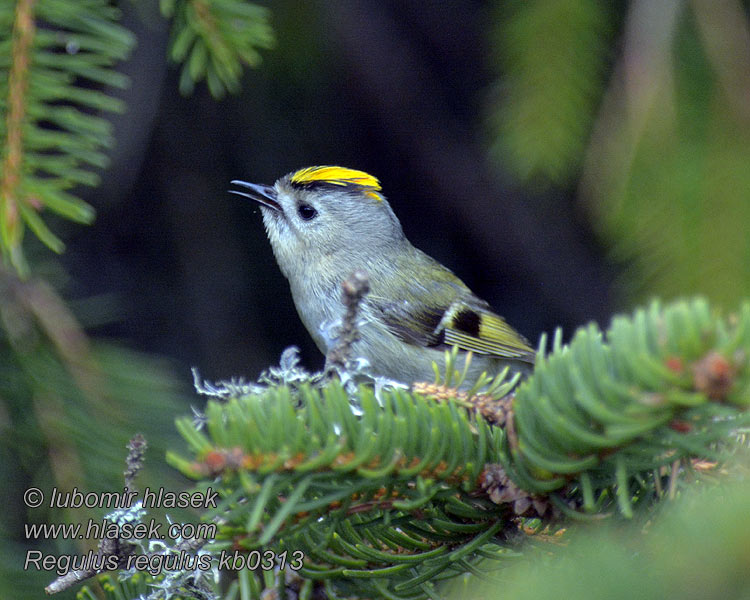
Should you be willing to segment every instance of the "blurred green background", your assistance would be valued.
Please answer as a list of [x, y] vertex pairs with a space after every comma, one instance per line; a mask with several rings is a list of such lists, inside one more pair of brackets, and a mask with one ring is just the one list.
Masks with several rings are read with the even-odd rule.
[[[611, 314], [656, 296], [666, 299], [700, 293], [728, 311], [750, 292], [750, 30], [748, 3], [737, 0], [641, 0], [602, 2], [597, 0], [315, 1], [267, 2], [276, 47], [261, 51], [262, 63], [244, 73], [240, 92], [217, 102], [201, 82], [187, 98], [178, 92], [180, 73], [167, 59], [170, 31], [155, 2], [120, 2], [122, 24], [136, 35], [137, 47], [119, 69], [131, 79], [130, 87], [116, 94], [127, 103], [127, 112], [113, 117], [115, 145], [99, 186], [74, 190], [97, 210], [96, 222], [87, 228], [54, 218], [46, 219], [68, 247], [58, 259], [28, 234], [25, 245], [34, 278], [22, 282], [7, 269], [0, 274], [0, 474], [3, 478], [0, 534], [0, 597], [37, 598], [50, 576], [17, 571], [26, 548], [23, 522], [85, 520], [81, 512], [26, 510], [20, 496], [28, 486], [107, 490], [119, 487], [125, 441], [138, 430], [153, 444], [143, 481], [182, 487], [162, 466], [163, 448], [175, 443], [172, 419], [200, 402], [190, 391], [192, 365], [206, 378], [255, 377], [290, 345], [300, 346], [305, 365], [316, 370], [324, 362], [296, 315], [286, 282], [276, 266], [256, 207], [226, 193], [231, 179], [268, 183], [299, 167], [337, 163], [376, 174], [410, 241], [451, 268], [531, 341], [561, 325], [567, 334], [592, 319], [606, 326]], [[57, 553], [72, 547], [60, 543], [43, 546]]]

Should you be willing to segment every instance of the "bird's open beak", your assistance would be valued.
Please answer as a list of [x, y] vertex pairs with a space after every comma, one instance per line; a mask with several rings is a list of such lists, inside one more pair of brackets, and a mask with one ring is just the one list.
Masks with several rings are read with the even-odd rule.
[[232, 180], [231, 184], [244, 188], [248, 191], [229, 190], [229, 192], [255, 201], [275, 211], [281, 211], [281, 208], [277, 201], [277, 194], [274, 187], [263, 184], [255, 184], [246, 182], [239, 180]]

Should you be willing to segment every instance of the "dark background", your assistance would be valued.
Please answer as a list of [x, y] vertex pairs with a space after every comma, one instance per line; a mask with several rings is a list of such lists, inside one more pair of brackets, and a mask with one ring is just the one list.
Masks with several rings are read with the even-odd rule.
[[489, 9], [483, 2], [359, 1], [338, 2], [271, 2], [277, 48], [263, 52], [263, 64], [245, 74], [242, 94], [216, 102], [200, 84], [191, 98], [177, 93], [178, 71], [166, 64], [167, 24], [150, 8], [127, 3], [124, 24], [137, 34], [138, 48], [123, 69], [132, 79], [132, 87], [123, 95], [130, 109], [115, 119], [117, 145], [101, 186], [82, 193], [97, 210], [97, 222], [91, 227], [66, 226], [68, 249], [63, 258], [73, 281], [67, 295], [80, 301], [92, 334], [118, 339], [135, 348], [174, 357], [185, 367], [196, 366], [209, 379], [244, 376], [253, 378], [289, 345], [299, 345], [305, 366], [319, 369], [323, 360], [297, 317], [285, 280], [277, 268], [256, 207], [227, 192], [231, 178], [270, 184], [289, 171], [316, 164], [339, 164], [377, 175], [411, 242], [451, 268], [534, 344], [542, 333], [561, 325], [568, 336], [575, 327], [594, 319], [605, 325], [612, 310], [609, 289], [613, 275], [583, 216], [574, 203], [574, 190], [535, 194], [519, 188], [499, 164], [488, 161], [486, 123], [494, 80], [490, 70]]

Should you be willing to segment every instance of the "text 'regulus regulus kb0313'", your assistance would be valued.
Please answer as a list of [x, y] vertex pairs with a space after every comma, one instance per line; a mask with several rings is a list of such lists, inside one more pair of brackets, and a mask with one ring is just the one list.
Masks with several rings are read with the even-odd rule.
[[525, 340], [448, 269], [415, 247], [406, 239], [399, 221], [381, 192], [379, 180], [365, 172], [336, 166], [313, 166], [288, 174], [271, 186], [235, 180], [231, 183], [243, 189], [232, 192], [259, 202], [268, 237], [280, 269], [289, 281], [294, 302], [302, 321], [322, 352], [326, 355], [334, 343], [327, 325], [341, 318], [345, 310], [341, 297], [341, 283], [357, 270], [367, 272], [371, 289], [360, 305], [359, 339], [352, 347], [353, 356], [368, 359], [371, 374], [407, 383], [433, 380], [433, 361], [442, 366], [444, 350], [456, 345], [460, 350], [457, 368], [462, 369], [467, 350], [473, 352], [466, 381], [474, 381], [484, 370], [492, 376], [507, 365], [511, 372], [529, 373], [533, 367], [534, 353]]

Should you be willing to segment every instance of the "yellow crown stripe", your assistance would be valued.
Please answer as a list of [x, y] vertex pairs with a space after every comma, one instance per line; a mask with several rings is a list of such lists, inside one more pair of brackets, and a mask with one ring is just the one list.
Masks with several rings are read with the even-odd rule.
[[370, 188], [377, 191], [381, 190], [380, 183], [377, 178], [362, 171], [335, 166], [315, 166], [298, 170], [292, 175], [290, 180], [293, 184], [302, 185], [314, 182], [323, 182], [343, 186], [352, 184]]

